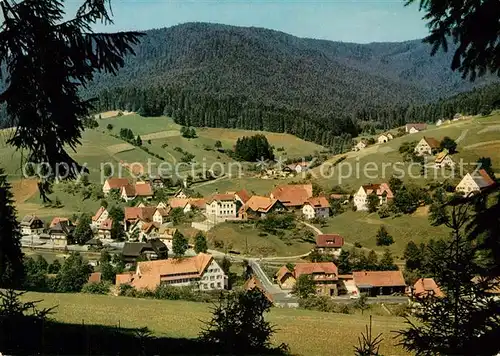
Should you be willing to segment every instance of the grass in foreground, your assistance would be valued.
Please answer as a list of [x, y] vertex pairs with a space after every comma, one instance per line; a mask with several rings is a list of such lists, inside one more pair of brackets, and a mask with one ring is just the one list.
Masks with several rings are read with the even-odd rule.
[[[59, 321], [78, 324], [95, 324], [128, 327], [149, 327], [155, 335], [162, 336], [190, 338], [197, 337], [205, 321], [210, 319], [210, 304], [179, 301], [169, 301], [77, 294], [27, 293], [24, 298], [28, 300], [43, 300], [42, 306], [58, 305], [54, 318]], [[276, 345], [283, 342], [288, 343], [294, 355], [352, 355], [358, 337], [369, 321], [369, 312], [362, 315], [349, 315], [300, 310], [273, 308], [268, 318], [278, 329], [273, 341]], [[392, 331], [405, 327], [402, 318], [387, 316], [374, 316], [373, 333], [384, 333], [380, 352], [385, 355], [407, 355], [402, 349], [396, 346]]]

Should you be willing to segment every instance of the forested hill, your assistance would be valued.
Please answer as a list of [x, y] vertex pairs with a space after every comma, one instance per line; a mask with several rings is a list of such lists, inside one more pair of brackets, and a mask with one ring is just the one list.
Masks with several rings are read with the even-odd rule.
[[332, 144], [330, 137], [346, 134], [356, 135], [360, 122], [375, 122], [380, 127], [392, 127], [414, 119], [426, 120], [426, 117], [414, 117], [418, 111], [405, 118], [400, 108], [409, 104], [416, 105], [471, 89], [472, 85], [450, 70], [451, 53], [430, 57], [430, 47], [420, 42], [357, 44], [298, 38], [281, 32], [258, 28], [249, 28], [203, 23], [189, 23], [168, 28], [148, 31], [137, 49], [137, 56], [127, 58], [127, 63], [117, 77], [100, 76], [85, 94], [100, 97], [99, 109], [118, 108], [139, 111], [146, 115], [170, 114], [180, 123], [201, 126], [236, 127], [290, 132], [303, 138], [325, 144]]

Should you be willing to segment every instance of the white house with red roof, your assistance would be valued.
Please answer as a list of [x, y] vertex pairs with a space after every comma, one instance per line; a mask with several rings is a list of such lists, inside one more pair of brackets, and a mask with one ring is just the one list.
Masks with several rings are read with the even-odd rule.
[[431, 155], [435, 153], [436, 151], [440, 149], [440, 142], [436, 139], [432, 137], [426, 137], [424, 136], [417, 144], [414, 149], [415, 154], [422, 156], [425, 155]]
[[310, 263], [297, 263], [291, 271], [286, 265], [281, 267], [276, 274], [276, 279], [279, 286], [283, 289], [292, 289], [298, 278], [302, 275], [310, 275], [316, 286], [316, 293], [319, 295], [334, 296], [338, 296], [338, 284], [339, 282], [337, 266], [332, 262], [314, 262]]
[[330, 214], [330, 206], [329, 202], [325, 197], [321, 196], [322, 197], [312, 197], [307, 200], [304, 204], [302, 208], [302, 213], [306, 219], [323, 218], [328, 218]]
[[395, 198], [388, 184], [386, 183], [382, 183], [380, 184], [374, 184], [362, 185], [354, 196], [353, 199], [354, 204], [356, 207], [357, 211], [368, 211], [368, 196], [371, 194], [376, 194], [379, 199], [379, 205], [386, 204], [389, 200]]
[[330, 254], [335, 256], [339, 256], [342, 250], [344, 243], [344, 239], [341, 235], [335, 234], [321, 234], [316, 236], [316, 249], [321, 253]]
[[215, 222], [222, 222], [228, 220], [233, 220], [237, 218], [237, 208], [236, 199], [234, 194], [216, 194], [207, 200], [205, 209], [208, 220]]
[[129, 184], [129, 180], [126, 178], [113, 178], [113, 177], [107, 179], [104, 184], [102, 190], [105, 196], [107, 196], [112, 189], [117, 189], [117, 190], [121, 191], [123, 187]]
[[121, 188], [121, 196], [123, 200], [128, 201], [132, 200], [136, 198], [151, 199], [153, 196], [153, 190], [151, 184], [147, 182], [138, 182], [134, 184], [127, 184]]
[[275, 187], [270, 194], [270, 198], [279, 200], [285, 207], [290, 208], [302, 208], [306, 201], [313, 196], [313, 189], [311, 184], [291, 184], [287, 185], [282, 185]]
[[465, 196], [479, 192], [494, 185], [495, 185], [495, 181], [488, 174], [484, 169], [480, 169], [479, 171], [471, 173], [467, 173], [456, 187], [455, 191], [461, 193]]
[[405, 125], [405, 129], [406, 133], [410, 133], [411, 134], [419, 132], [427, 129], [427, 124], [423, 123], [410, 123]]
[[108, 219], [109, 215], [109, 213], [105, 207], [101, 206], [92, 218], [92, 225], [95, 227], [97, 227], [106, 220]]

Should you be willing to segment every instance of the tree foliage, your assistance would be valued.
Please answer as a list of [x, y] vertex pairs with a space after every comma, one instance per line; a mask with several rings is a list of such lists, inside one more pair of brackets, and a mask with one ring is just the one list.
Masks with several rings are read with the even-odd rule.
[[385, 226], [383, 225], [382, 225], [377, 232], [376, 238], [376, 242], [377, 246], [388, 246], [394, 243], [394, 239], [393, 238], [388, 232]]
[[173, 252], [176, 257], [183, 257], [188, 248], [188, 241], [182, 233], [178, 230], [177, 229], [173, 236], [172, 244], [172, 248]]
[[316, 286], [314, 281], [311, 275], [301, 274], [297, 279], [295, 284], [292, 290], [292, 294], [302, 299], [305, 299], [312, 295], [316, 294]]
[[259, 160], [270, 160], [274, 159], [273, 150], [266, 137], [262, 134], [258, 134], [253, 136], [247, 137], [238, 138], [235, 146], [234, 153], [236, 157], [244, 161], [253, 162]]
[[207, 242], [205, 234], [201, 231], [199, 231], [195, 236], [195, 240], [194, 249], [196, 253], [200, 253], [201, 252], [206, 253], [208, 248]]
[[71, 253], [69, 257], [65, 261], [55, 279], [54, 284], [55, 289], [59, 292], [80, 292], [84, 284], [88, 282], [89, 275], [92, 271], [90, 266], [82, 257], [79, 253]]
[[441, 150], [445, 150], [444, 149], [448, 150], [449, 153], [452, 154], [456, 153], [457, 144], [454, 140], [447, 136], [446, 135], [440, 143], [440, 146]]
[[93, 238], [93, 233], [91, 227], [92, 220], [89, 214], [84, 213], [79, 217], [79, 221], [73, 233], [75, 242], [78, 244], [83, 245]]

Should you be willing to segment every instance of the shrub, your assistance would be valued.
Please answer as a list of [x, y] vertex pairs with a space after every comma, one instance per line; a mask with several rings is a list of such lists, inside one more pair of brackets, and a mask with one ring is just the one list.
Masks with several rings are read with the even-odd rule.
[[135, 297], [137, 294], [135, 288], [128, 284], [121, 284], [119, 287], [119, 294], [120, 296]]
[[360, 242], [356, 241], [354, 244], [355, 247], [358, 248], [362, 248], [362, 244]]
[[108, 294], [111, 285], [110, 283], [106, 281], [101, 281], [103, 282], [94, 282], [86, 283], [82, 288], [82, 293], [97, 294]]

